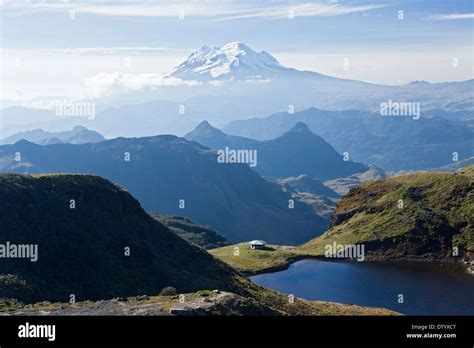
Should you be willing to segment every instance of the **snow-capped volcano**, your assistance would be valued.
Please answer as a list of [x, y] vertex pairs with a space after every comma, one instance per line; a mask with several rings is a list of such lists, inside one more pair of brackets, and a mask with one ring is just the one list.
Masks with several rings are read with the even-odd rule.
[[257, 80], [266, 79], [283, 75], [297, 70], [284, 67], [271, 55], [265, 51], [257, 52], [241, 42], [232, 42], [221, 47], [209, 46], [205, 45], [200, 48], [189, 56], [184, 62], [169, 72], [166, 76], [180, 78], [185, 80], [209, 81], [214, 80]]

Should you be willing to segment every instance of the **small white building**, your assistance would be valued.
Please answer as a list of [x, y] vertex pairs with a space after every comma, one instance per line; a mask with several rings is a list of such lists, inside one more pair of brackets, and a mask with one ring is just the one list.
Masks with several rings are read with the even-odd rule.
[[264, 249], [266, 246], [266, 242], [261, 240], [254, 240], [249, 242], [250, 248], [255, 250], [256, 249]]

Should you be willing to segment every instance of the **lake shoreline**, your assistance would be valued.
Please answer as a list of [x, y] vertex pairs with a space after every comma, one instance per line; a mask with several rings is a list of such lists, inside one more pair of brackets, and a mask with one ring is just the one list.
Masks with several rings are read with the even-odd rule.
[[[474, 269], [473, 260], [469, 261], [461, 260], [454, 260], [447, 258], [438, 259], [415, 256], [394, 258], [382, 257], [376, 257], [368, 256], [363, 263], [367, 262], [371, 263], [386, 264], [427, 264], [442, 267], [449, 267], [458, 272], [463, 272], [468, 274], [474, 276]], [[279, 272], [287, 270], [293, 264], [299, 261], [308, 260], [312, 260], [330, 262], [360, 263], [352, 259], [344, 258], [328, 258], [324, 256], [304, 255], [296, 255], [289, 258], [285, 264], [273, 266], [251, 271], [238, 271], [247, 277], [248, 277]]]
[[[281, 293], [288, 294], [311, 301], [324, 301], [370, 307], [385, 308], [406, 315], [465, 315], [471, 313], [474, 308], [472, 293], [474, 289], [474, 278], [465, 272], [465, 265], [461, 262], [414, 262], [405, 258], [367, 262], [359, 262], [340, 259], [316, 258], [304, 258], [289, 264], [286, 270], [280, 272], [264, 273], [249, 277], [253, 283]], [[403, 302], [397, 302], [401, 295]]]

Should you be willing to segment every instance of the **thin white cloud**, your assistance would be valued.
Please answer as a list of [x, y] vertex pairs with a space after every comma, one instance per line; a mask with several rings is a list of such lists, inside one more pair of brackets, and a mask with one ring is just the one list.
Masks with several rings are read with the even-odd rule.
[[184, 18], [188, 16], [209, 17], [228, 15], [234, 13], [241, 13], [245, 10], [241, 10], [238, 6], [226, 4], [212, 3], [186, 3], [142, 4], [137, 4], [102, 5], [90, 6], [82, 6], [77, 9], [77, 13], [84, 13], [108, 16], [141, 17], [176, 17], [183, 16]]
[[177, 78], [166, 78], [161, 75], [152, 73], [132, 74], [117, 72], [114, 73], [101, 73], [85, 80], [84, 83], [86, 90], [86, 94], [88, 97], [97, 98], [105, 97], [116, 94], [125, 93], [131, 91], [152, 91], [162, 87], [195, 86], [201, 84], [196, 81], [187, 81]]
[[195, 48], [180, 48], [162, 47], [140, 46], [133, 46], [127, 47], [88, 47], [66, 48], [61, 48], [21, 49], [4, 49], [3, 52], [13, 52], [19, 54], [25, 52], [39, 54], [51, 54], [74, 55], [117, 55], [130, 54], [134, 55], [139, 54], [169, 53], [192, 52]]
[[106, 16], [135, 17], [146, 17], [165, 18], [173, 17], [177, 18], [181, 16], [188, 17], [212, 17], [225, 20], [230, 19], [262, 18], [275, 19], [287, 18], [291, 15], [298, 17], [335, 16], [368, 11], [387, 6], [383, 4], [351, 5], [343, 5], [335, 1], [297, 3], [293, 5], [267, 3], [263, 5], [250, 4], [244, 5], [235, 1], [223, 2], [214, 0], [203, 2], [166, 2], [152, 3], [148, 2], [134, 3], [85, 3], [53, 2], [37, 3], [25, 1], [7, 1], [2, 3], [2, 9], [16, 14], [42, 12], [67, 12], [74, 11], [74, 15], [87, 14]]
[[427, 18], [427, 19], [432, 20], [457, 20], [474, 19], [474, 13], [466, 13], [460, 14], [462, 13], [455, 13], [457, 14], [452, 14], [436, 15], [428, 17]]
[[244, 13], [249, 9], [242, 9], [242, 5], [230, 3], [219, 3], [218, 1], [202, 2], [164, 2], [152, 3], [148, 2], [126, 3], [115, 2], [105, 3], [84, 3], [54, 2], [34, 3], [27, 1], [7, 1], [2, 4], [4, 10], [15, 12], [19, 14], [24, 13], [49, 12], [65, 12], [74, 11], [74, 15], [89, 14], [108, 16], [135, 17], [172, 17], [179, 18], [179, 15], [203, 17], [226, 16]]
[[290, 6], [284, 5], [279, 5], [262, 8], [256, 8], [246, 13], [236, 14], [230, 17], [226, 17], [221, 19], [243, 19], [248, 18], [287, 19], [291, 17], [323, 17], [336, 16], [369, 11], [387, 6], [383, 4], [373, 5], [347, 6], [335, 2], [317, 3], [311, 2], [313, 3], [303, 3]]

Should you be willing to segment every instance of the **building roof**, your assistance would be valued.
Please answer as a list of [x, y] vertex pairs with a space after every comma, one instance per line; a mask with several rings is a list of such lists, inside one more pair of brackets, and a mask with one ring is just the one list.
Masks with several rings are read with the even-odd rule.
[[251, 245], [265, 245], [266, 243], [265, 241], [259, 240], [253, 240], [248, 243]]

